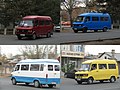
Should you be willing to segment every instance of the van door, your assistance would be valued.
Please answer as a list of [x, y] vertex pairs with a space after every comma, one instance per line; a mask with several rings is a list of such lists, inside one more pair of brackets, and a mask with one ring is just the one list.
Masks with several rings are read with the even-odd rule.
[[86, 26], [83, 26], [88, 28], [88, 30], [89, 30], [93, 28], [93, 24], [91, 20], [91, 18], [92, 17], [89, 16], [85, 17], [85, 19], [84, 23], [86, 23], [84, 25]]
[[92, 16], [91, 29], [96, 30], [100, 29], [100, 22], [99, 17], [95, 16]]
[[107, 70], [108, 72], [107, 65], [105, 64], [100, 64], [98, 65], [99, 69], [99, 77], [101, 80], [106, 79], [107, 79], [107, 74], [108, 74]]
[[99, 74], [97, 64], [92, 64], [91, 66], [90, 75], [95, 79], [93, 80], [98, 80], [99, 78]]
[[45, 21], [44, 20], [40, 20], [39, 23], [39, 35], [43, 35], [44, 33], [45, 25]]

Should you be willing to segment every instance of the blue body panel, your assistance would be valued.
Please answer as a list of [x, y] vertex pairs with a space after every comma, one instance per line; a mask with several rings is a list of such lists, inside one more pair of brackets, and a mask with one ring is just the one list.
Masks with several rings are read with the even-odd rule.
[[34, 77], [30, 77], [16, 76], [12, 76], [11, 79], [14, 78], [15, 78], [17, 82], [28, 83], [33, 83], [35, 81], [33, 80], [37, 80], [41, 83], [39, 84], [51, 84], [55, 83], [56, 84], [60, 84], [60, 78], [40, 78]]
[[[85, 21], [80, 22], [78, 21], [73, 22], [73, 28], [72, 26], [73, 30], [77, 30], [79, 30], [77, 31], [84, 29], [82, 28], [87, 28], [89, 30], [103, 30], [104, 27], [108, 28], [106, 29], [111, 29], [111, 19], [109, 14], [107, 13], [83, 13], [85, 14], [81, 14], [77, 17], [81, 16], [82, 17], [86, 17], [84, 18], [89, 17], [90, 17], [90, 21], [85, 22]], [[101, 22], [100, 17], [108, 17], [108, 21], [102, 21]], [[99, 18], [98, 21], [92, 21], [92, 17], [98, 17]]]

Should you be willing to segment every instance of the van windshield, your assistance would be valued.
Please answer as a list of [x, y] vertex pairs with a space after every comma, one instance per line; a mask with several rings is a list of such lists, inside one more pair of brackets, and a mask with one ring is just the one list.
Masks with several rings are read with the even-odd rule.
[[33, 26], [33, 20], [24, 20], [20, 22], [19, 26]]
[[83, 71], [89, 71], [90, 67], [90, 64], [82, 64], [81, 68], [78, 70]]
[[84, 16], [79, 16], [74, 20], [77, 22], [83, 22], [85, 18]]

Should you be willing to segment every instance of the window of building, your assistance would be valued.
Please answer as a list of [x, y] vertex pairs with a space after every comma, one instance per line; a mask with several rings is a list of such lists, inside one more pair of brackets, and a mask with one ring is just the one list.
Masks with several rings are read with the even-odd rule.
[[48, 65], [48, 71], [53, 71], [53, 65]]
[[107, 69], [107, 65], [105, 64], [99, 64], [99, 69]]
[[31, 64], [30, 71], [39, 71], [39, 64]]
[[114, 64], [108, 64], [109, 69], [116, 69], [116, 65]]
[[24, 70], [26, 71], [29, 70], [29, 65], [28, 64], [26, 65], [21, 65], [21, 70], [25, 71]]
[[59, 65], [55, 65], [55, 71], [59, 71], [60, 70]]

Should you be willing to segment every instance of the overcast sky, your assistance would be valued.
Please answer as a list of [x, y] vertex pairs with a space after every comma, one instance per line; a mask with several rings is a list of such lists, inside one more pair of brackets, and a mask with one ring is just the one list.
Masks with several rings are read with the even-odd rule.
[[88, 53], [89, 51], [89, 53], [94, 55], [98, 55], [98, 53], [109, 52], [111, 52], [112, 49], [114, 49], [116, 53], [120, 53], [120, 45], [86, 45], [85, 48], [85, 52]]

